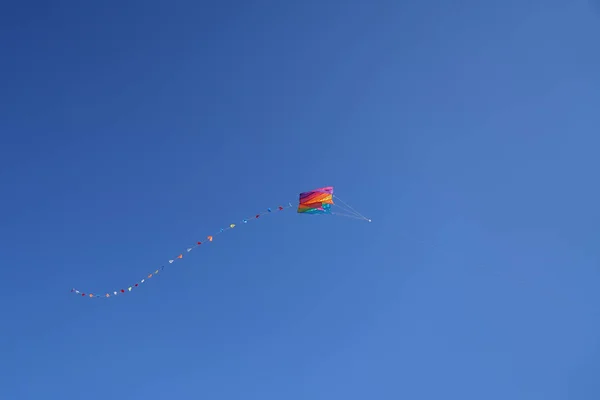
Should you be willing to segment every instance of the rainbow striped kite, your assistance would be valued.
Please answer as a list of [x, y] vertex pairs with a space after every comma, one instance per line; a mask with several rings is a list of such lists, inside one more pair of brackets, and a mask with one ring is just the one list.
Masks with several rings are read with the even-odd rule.
[[[328, 186], [301, 193], [299, 196], [299, 203], [297, 209], [297, 213], [308, 214], [323, 214], [347, 217], [371, 222], [371, 220], [362, 215], [338, 197], [333, 194], [333, 186]], [[217, 236], [239, 225], [235, 223], [231, 223], [201, 240], [196, 240], [194, 244], [189, 244], [186, 250], [168, 260], [168, 264], [164, 264], [154, 269], [141, 279], [128, 285], [120, 287], [116, 287], [109, 291], [97, 292], [92, 293], [74, 288], [70, 291], [78, 296], [97, 299], [104, 298], [109, 298], [122, 295], [136, 290], [142, 286], [146, 286], [148, 281], [153, 277], [161, 275], [166, 266], [174, 263], [184, 258], [184, 254], [192, 251], [216, 240]], [[260, 217], [281, 212], [288, 208], [294, 208], [290, 202], [288, 206], [279, 206], [275, 208], [267, 208], [263, 211], [247, 217], [238, 222], [244, 224], [261, 219]], [[334, 203], [334, 197], [340, 203], [338, 204]]]
[[308, 192], [304, 192], [299, 195], [299, 203], [297, 211], [298, 213], [321, 214], [331, 213], [331, 205], [333, 205], [333, 186], [319, 188]]

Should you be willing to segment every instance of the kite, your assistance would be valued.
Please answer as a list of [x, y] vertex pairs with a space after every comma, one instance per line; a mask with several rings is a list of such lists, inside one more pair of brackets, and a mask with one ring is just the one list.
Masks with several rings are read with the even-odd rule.
[[[318, 215], [326, 215], [341, 216], [371, 222], [371, 219], [367, 218], [361, 214], [334, 194], [333, 186], [328, 186], [301, 193], [300, 194], [297, 209], [297, 213], [301, 214]], [[124, 294], [138, 288], [152, 278], [161, 274], [165, 270], [165, 265], [162, 266], [149, 273], [142, 279], [131, 285], [125, 286], [119, 289], [106, 292], [95, 292], [91, 293], [74, 288], [71, 289], [71, 293], [86, 298], [108, 298]], [[192, 245], [187, 247], [185, 253], [188, 253], [195, 249], [213, 241], [219, 235], [228, 230], [234, 229], [238, 225], [231, 223], [225, 228], [221, 228], [218, 232], [208, 236]], [[250, 221], [257, 220], [262, 216], [272, 214], [274, 209], [268, 208], [264, 211], [260, 212], [249, 218], [245, 218], [240, 221], [245, 225]], [[183, 259], [184, 252], [169, 260], [167, 264], [173, 264], [176, 260]], [[290, 203], [286, 206], [278, 206], [275, 212], [280, 212], [286, 209], [295, 207]]]
[[301, 193], [299, 197], [299, 203], [297, 211], [298, 213], [319, 214], [331, 213], [331, 205], [334, 204], [333, 199], [333, 187], [324, 187], [307, 192]]

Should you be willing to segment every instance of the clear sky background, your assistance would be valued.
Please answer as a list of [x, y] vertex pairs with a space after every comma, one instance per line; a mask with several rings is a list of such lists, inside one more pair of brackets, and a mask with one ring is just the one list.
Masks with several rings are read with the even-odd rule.
[[[162, 2], [152, 1], [7, 2], [0, 13], [0, 252], [1, 258], [0, 399], [103, 399], [342, 399], [579, 400], [600, 398], [599, 230], [600, 222], [600, 6], [584, 0], [428, 1], [279, 1]], [[209, 246], [195, 251], [132, 294], [101, 301], [73, 296], [70, 288], [103, 293], [128, 286], [208, 234], [264, 209], [296, 201], [299, 191], [332, 184], [340, 197], [374, 220], [370, 223], [335, 217], [301, 216], [290, 210], [228, 232]]]

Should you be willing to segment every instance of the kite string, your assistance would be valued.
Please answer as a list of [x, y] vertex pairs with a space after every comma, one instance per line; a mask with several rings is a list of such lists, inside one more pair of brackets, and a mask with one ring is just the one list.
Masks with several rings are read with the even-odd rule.
[[338, 200], [356, 215], [362, 219], [371, 222], [371, 220], [363, 215], [357, 211], [351, 206], [336, 195], [333, 195], [333, 197], [337, 200]]
[[[368, 219], [365, 217], [351, 206], [342, 199], [335, 195], [333, 197], [337, 200], [339, 201], [345, 206], [353, 213], [356, 215], [365, 219]], [[338, 206], [339, 208], [339, 205]]]
[[329, 214], [336, 216], [340, 216], [355, 219], [360, 220], [364, 220], [366, 219], [353, 214], [347, 213], [349, 214], [344, 213], [332, 212]]

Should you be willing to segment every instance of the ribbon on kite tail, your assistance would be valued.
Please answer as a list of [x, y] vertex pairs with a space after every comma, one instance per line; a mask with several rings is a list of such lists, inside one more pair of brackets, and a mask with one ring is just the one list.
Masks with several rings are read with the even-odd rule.
[[[103, 294], [96, 293], [92, 293], [81, 291], [75, 288], [71, 288], [71, 293], [82, 297], [104, 299], [131, 292], [138, 288], [148, 280], [158, 275], [165, 269], [165, 264], [154, 271], [149, 273], [142, 279], [133, 284], [120, 289], [107, 292]], [[189, 253], [202, 245], [213, 242], [214, 238], [220, 234], [232, 229], [237, 226], [235, 223], [231, 223], [228, 227], [222, 228], [217, 232], [212, 235], [208, 235], [204, 241], [198, 241], [193, 245], [188, 247], [185, 252], [181, 253], [172, 259], [168, 260], [168, 266], [178, 260], [183, 259], [185, 253]], [[240, 223], [246, 224], [250, 221], [258, 219], [263, 216], [273, 213], [273, 209], [269, 208], [267, 210], [256, 214], [252, 217], [241, 220]], [[290, 202], [288, 206], [278, 206], [276, 209], [277, 213], [293, 206]]]

